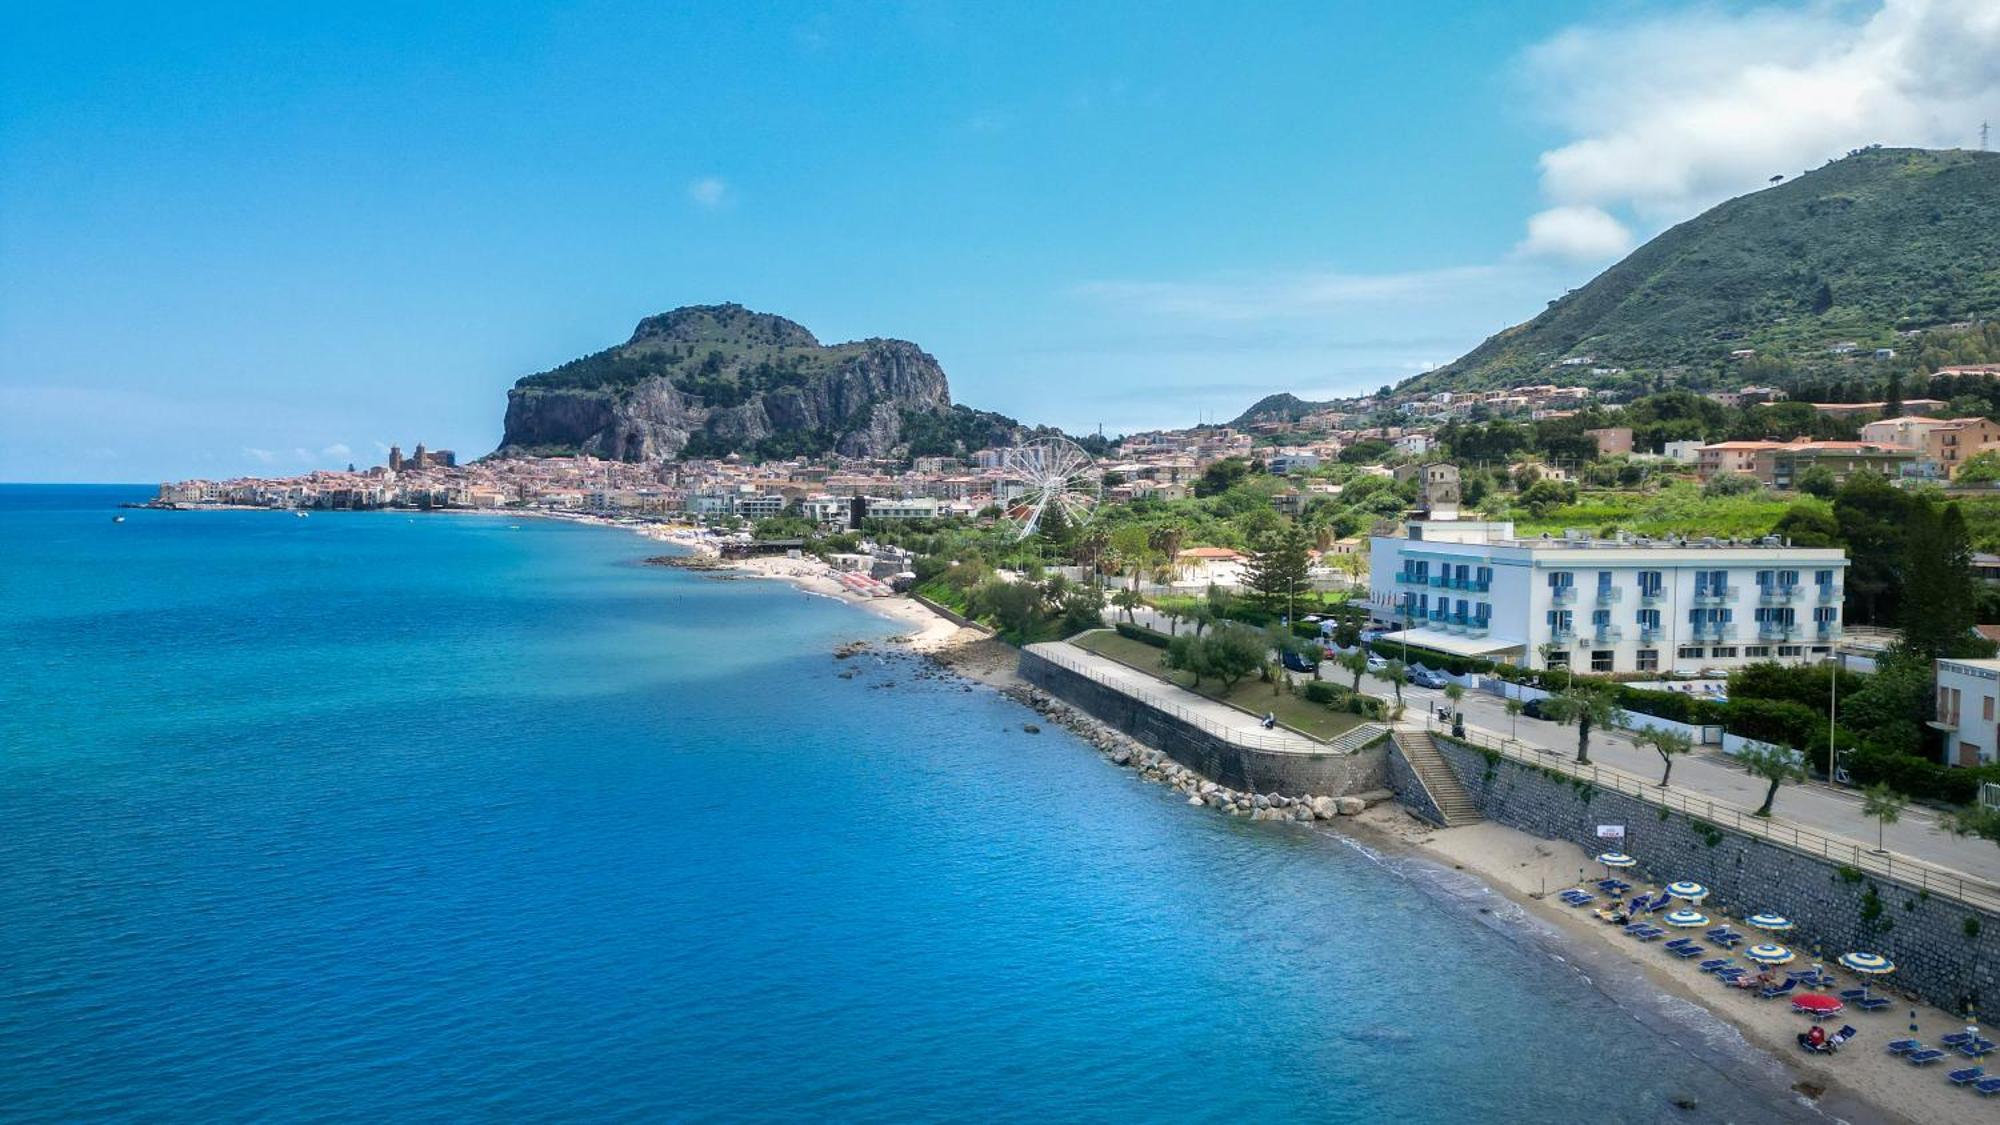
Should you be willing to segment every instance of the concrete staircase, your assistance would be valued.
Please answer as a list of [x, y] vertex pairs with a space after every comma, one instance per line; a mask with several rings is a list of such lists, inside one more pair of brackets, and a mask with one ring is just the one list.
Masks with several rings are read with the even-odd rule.
[[1392, 735], [1396, 746], [1442, 815], [1445, 827], [1454, 827], [1480, 821], [1483, 817], [1437, 748], [1430, 734], [1421, 728], [1395, 730]]
[[1381, 723], [1368, 722], [1360, 725], [1344, 733], [1327, 744], [1327, 751], [1335, 753], [1353, 753], [1375, 742], [1389, 733], [1389, 728]]

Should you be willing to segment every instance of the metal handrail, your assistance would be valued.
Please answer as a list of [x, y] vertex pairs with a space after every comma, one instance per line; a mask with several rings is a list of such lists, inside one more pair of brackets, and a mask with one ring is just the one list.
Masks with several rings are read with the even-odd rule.
[[1827, 859], [1984, 910], [2000, 911], [2000, 885], [1933, 863], [1891, 852], [1877, 852], [1864, 843], [1824, 833], [1773, 817], [1760, 817], [1730, 804], [1665, 788], [1616, 768], [1597, 765], [1582, 766], [1553, 750], [1530, 751], [1517, 742], [1470, 728], [1464, 736], [1452, 735], [1448, 737], [1542, 769], [1556, 769], [1572, 778], [1690, 816], [1811, 856]]
[[[1071, 657], [1056, 647], [1064, 642], [1054, 642], [1049, 647], [1037, 646], [1032, 650], [1034, 655], [1168, 714], [1205, 732], [1251, 748], [1306, 754], [1321, 754], [1329, 752], [1328, 748], [1302, 732], [1296, 732], [1296, 740], [1237, 729], [1192, 711], [1161, 696], [1111, 681], [1086, 661]], [[1142, 674], [1151, 674], [1109, 657], [1091, 654]], [[1300, 746], [1297, 741], [1304, 741], [1310, 745]]]

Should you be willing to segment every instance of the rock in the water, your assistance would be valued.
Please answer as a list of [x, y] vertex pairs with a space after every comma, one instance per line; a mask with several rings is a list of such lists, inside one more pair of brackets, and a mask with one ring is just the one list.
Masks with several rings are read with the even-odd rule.
[[1252, 799], [1252, 805], [1255, 809], [1262, 810], [1270, 807], [1270, 800], [1268, 796], [1263, 794], [1255, 794]]
[[1321, 796], [1313, 799], [1311, 806], [1311, 810], [1314, 816], [1320, 819], [1332, 819], [1339, 815], [1340, 811], [1338, 801], [1334, 798]]
[[1025, 733], [1037, 734], [1041, 732], [1041, 728], [1035, 724], [1030, 723], [1028, 724], [1023, 724], [1022, 729]]
[[1190, 796], [1186, 803], [1191, 806], [1200, 807], [1204, 805], [1203, 799], [1198, 796]]

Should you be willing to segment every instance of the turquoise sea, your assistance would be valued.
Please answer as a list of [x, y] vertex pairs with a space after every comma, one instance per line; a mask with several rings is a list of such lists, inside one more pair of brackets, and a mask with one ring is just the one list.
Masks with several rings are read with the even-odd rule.
[[149, 488], [0, 486], [0, 1119], [12, 1121], [835, 1120], [1495, 1122], [1804, 1121], [1776, 1066], [1713, 1025], [1569, 954], [1476, 885], [1411, 860], [1377, 857], [1325, 830], [1238, 821], [1191, 809], [1059, 731], [1022, 732], [1030, 713], [990, 692], [915, 676], [907, 661], [829, 658], [837, 642], [891, 631], [871, 614], [782, 587], [637, 566], [653, 545], [617, 531], [497, 516], [136, 512], [114, 525], [112, 504]]

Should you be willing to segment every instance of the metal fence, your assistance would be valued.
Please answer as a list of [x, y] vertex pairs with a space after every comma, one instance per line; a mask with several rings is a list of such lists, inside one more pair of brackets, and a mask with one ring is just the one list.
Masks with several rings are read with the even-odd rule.
[[[1328, 753], [1329, 747], [1290, 727], [1282, 728], [1288, 733], [1276, 734], [1260, 730], [1247, 730], [1221, 722], [1186, 707], [1163, 692], [1154, 692], [1108, 677], [1088, 660], [1062, 651], [1063, 644], [1059, 642], [1029, 646], [1031, 654], [1138, 701], [1207, 733], [1245, 747], [1289, 753]], [[1127, 669], [1132, 667], [1109, 657], [1097, 656]], [[1246, 720], [1255, 722], [1245, 711]], [[1149, 674], [1133, 668], [1143, 676]]]
[[1451, 738], [1539, 768], [1552, 769], [1601, 789], [1612, 791], [1784, 847], [1896, 881], [1904, 886], [1953, 899], [1985, 911], [2000, 911], [2000, 886], [1929, 862], [1890, 852], [1878, 852], [1863, 843], [1769, 817], [1759, 817], [1727, 803], [1662, 788], [1652, 782], [1614, 768], [1595, 765], [1579, 765], [1564, 752], [1531, 747], [1479, 731], [1467, 730], [1465, 735]]

